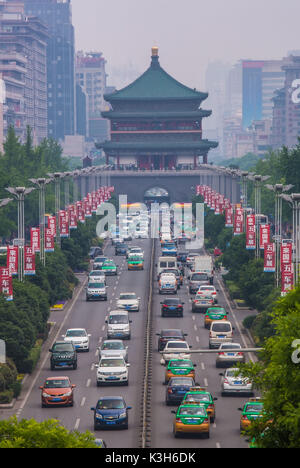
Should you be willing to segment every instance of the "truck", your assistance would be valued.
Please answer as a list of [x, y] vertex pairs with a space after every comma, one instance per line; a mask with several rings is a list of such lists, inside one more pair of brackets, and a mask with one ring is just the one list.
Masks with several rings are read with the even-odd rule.
[[214, 280], [214, 266], [212, 257], [208, 255], [204, 255], [206, 256], [201, 256], [195, 257], [195, 260], [192, 268], [194, 272], [205, 273], [207, 274], [209, 278], [210, 284], [213, 284]]

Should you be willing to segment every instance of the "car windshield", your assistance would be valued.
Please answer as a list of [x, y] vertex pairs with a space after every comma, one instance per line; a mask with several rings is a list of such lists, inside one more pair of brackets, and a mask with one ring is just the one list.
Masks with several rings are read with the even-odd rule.
[[127, 324], [128, 322], [128, 317], [125, 315], [114, 315], [109, 317], [109, 324]]
[[99, 400], [97, 404], [97, 409], [123, 409], [126, 407], [124, 402], [123, 400], [111, 399], [102, 399], [104, 400]]
[[66, 337], [85, 337], [86, 335], [86, 334], [85, 330], [68, 330], [66, 334]]
[[192, 387], [194, 385], [194, 381], [191, 379], [181, 378], [177, 378], [175, 379], [171, 379], [169, 383], [170, 386], [187, 386]]
[[242, 381], [243, 377], [242, 376], [237, 374], [238, 370], [239, 369], [233, 369], [231, 370], [227, 370], [226, 375], [226, 377], [230, 377], [238, 379], [241, 379]]
[[94, 262], [97, 263], [103, 263], [106, 259], [106, 257], [96, 257]]
[[180, 361], [176, 360], [178, 361], [170, 361], [169, 367], [175, 367], [186, 368], [193, 367], [193, 365], [191, 361]]
[[203, 285], [205, 286], [201, 286], [200, 289], [202, 291], [210, 291], [214, 292], [215, 290], [215, 288], [211, 286]]
[[248, 404], [245, 409], [246, 412], [262, 412], [263, 408], [263, 404], [262, 403], [260, 404]]
[[104, 277], [103, 273], [101, 271], [97, 270], [93, 270], [89, 275], [90, 277], [94, 276], [98, 276], [102, 277], [100, 276]]
[[106, 341], [108, 342], [104, 342], [102, 346], [102, 350], [120, 350], [124, 349], [124, 346], [122, 342], [112, 342]]
[[171, 343], [169, 342], [167, 345], [168, 349], [173, 348], [187, 349], [188, 347], [188, 346], [185, 342], [181, 342]]
[[102, 359], [99, 367], [124, 367], [124, 363], [123, 359]]
[[89, 283], [88, 286], [88, 288], [93, 289], [93, 288], [96, 289], [103, 289], [105, 287], [105, 283]]
[[195, 416], [206, 416], [206, 412], [204, 408], [200, 407], [182, 407], [184, 408], [180, 408], [179, 413], [180, 415]]
[[57, 388], [66, 388], [70, 387], [70, 383], [68, 379], [58, 379], [54, 380], [47, 380], [45, 381], [44, 388], [52, 389]]
[[207, 311], [207, 313], [222, 314], [226, 314], [226, 313], [225, 309], [221, 308], [209, 308]]
[[215, 332], [230, 332], [231, 330], [231, 325], [228, 323], [224, 323], [220, 322], [222, 323], [213, 323], [212, 326], [212, 330]]
[[53, 349], [52, 347], [53, 352], [73, 352], [74, 350], [73, 345], [70, 343], [61, 343], [59, 344], [54, 344]]
[[132, 300], [136, 299], [136, 294], [120, 294], [120, 300], [124, 300], [128, 299]]
[[191, 276], [191, 280], [194, 281], [208, 281], [208, 276], [205, 274], [200, 273], [196, 273]]
[[192, 402], [210, 402], [210, 396], [207, 394], [202, 394], [198, 393], [200, 394], [190, 394], [186, 395], [185, 401]]
[[103, 267], [108, 266], [115, 266], [114, 262], [110, 260], [108, 260], [103, 263]]

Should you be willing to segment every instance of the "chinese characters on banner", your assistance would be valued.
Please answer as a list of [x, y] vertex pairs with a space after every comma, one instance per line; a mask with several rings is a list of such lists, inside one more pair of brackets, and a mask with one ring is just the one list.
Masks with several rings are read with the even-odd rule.
[[53, 232], [51, 228], [46, 228], [45, 233], [45, 252], [48, 253], [54, 252], [54, 237]]
[[269, 243], [264, 245], [264, 272], [269, 272], [274, 273], [276, 270], [276, 250], [275, 243]]
[[7, 251], [7, 267], [9, 270], [9, 272], [10, 276], [19, 274], [18, 273], [18, 247], [8, 246]]
[[24, 274], [25, 276], [34, 275], [36, 274], [35, 267], [35, 254], [32, 249], [31, 247], [25, 247], [24, 254]]
[[225, 227], [233, 228], [233, 208], [231, 207], [227, 207], [225, 210]]
[[255, 219], [255, 215], [248, 215], [246, 219], [246, 249], [249, 250], [255, 250], [256, 248], [256, 230]]
[[292, 261], [292, 243], [288, 243], [290, 244], [282, 244], [281, 247], [281, 267], [282, 289], [282, 294], [286, 294], [287, 293], [292, 289], [293, 289], [294, 281], [293, 266]]
[[6, 296], [7, 301], [12, 301], [13, 299], [13, 290], [12, 277], [9, 272], [9, 268], [0, 268], [0, 293], [1, 293]]
[[32, 251], [33, 253], [40, 252], [40, 229], [38, 228], [31, 228], [31, 245]]
[[56, 237], [56, 217], [54, 216], [49, 216], [48, 219], [48, 229], [52, 230], [51, 231], [52, 236], [55, 237]]
[[260, 250], [264, 250], [265, 246], [265, 245], [270, 243], [270, 225], [268, 224], [264, 224], [266, 225], [260, 225]]
[[69, 236], [69, 230], [68, 215], [66, 212], [66, 211], [61, 210], [59, 214], [59, 218], [60, 236], [62, 238], [68, 238]]
[[234, 236], [235, 236], [243, 234], [243, 208], [236, 208], [234, 220]]

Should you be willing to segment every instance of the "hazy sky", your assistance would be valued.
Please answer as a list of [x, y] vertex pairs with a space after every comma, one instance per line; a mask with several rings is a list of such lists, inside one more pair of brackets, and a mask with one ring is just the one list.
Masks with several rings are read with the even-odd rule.
[[163, 68], [179, 80], [192, 87], [205, 90], [205, 71], [209, 62], [216, 60], [234, 63], [240, 58], [257, 59], [270, 59], [283, 58], [288, 50], [300, 49], [300, 0], [294, 0], [122, 0], [72, 0], [73, 10], [73, 22], [75, 29], [76, 49], [102, 51], [107, 61], [107, 69], [125, 66], [132, 62], [133, 67], [142, 72], [149, 66], [152, 44], [159, 47], [160, 62]]

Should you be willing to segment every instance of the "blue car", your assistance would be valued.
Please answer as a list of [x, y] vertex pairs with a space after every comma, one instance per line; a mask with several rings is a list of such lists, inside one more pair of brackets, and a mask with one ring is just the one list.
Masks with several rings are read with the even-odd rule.
[[180, 404], [184, 397], [187, 392], [196, 385], [193, 378], [187, 377], [173, 377], [169, 380], [166, 392], [166, 405], [168, 406], [174, 404]]
[[91, 409], [94, 413], [94, 430], [119, 428], [128, 429], [128, 410], [130, 410], [132, 406], [127, 406], [124, 399], [121, 397], [108, 396], [110, 397], [104, 397], [98, 400], [96, 407], [92, 407]]
[[162, 247], [162, 256], [177, 256], [177, 248], [175, 244], [173, 243], [165, 243]]

